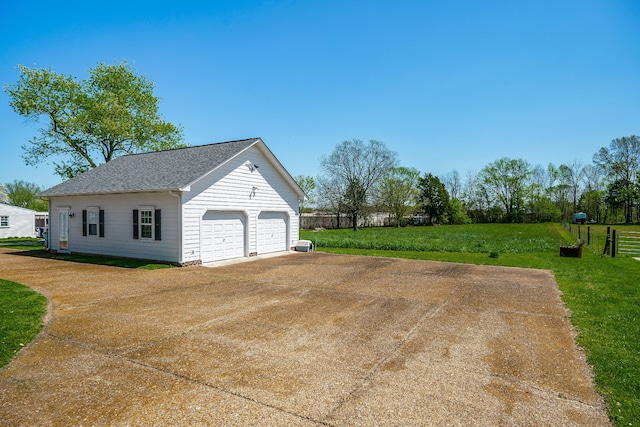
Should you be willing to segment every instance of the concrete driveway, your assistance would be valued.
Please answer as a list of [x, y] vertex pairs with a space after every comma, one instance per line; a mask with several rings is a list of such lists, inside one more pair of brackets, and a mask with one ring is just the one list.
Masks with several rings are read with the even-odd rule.
[[0, 277], [29, 285], [46, 295], [51, 302], [48, 322], [43, 333], [0, 372], [0, 424], [9, 426], [60, 425], [148, 426], [153, 425], [277, 426], [570, 425], [587, 426], [609, 425], [602, 399], [595, 393], [588, 366], [577, 346], [554, 279], [549, 271], [311, 253], [304, 253], [213, 268], [182, 268], [148, 271], [72, 263], [31, 257], [2, 249], [0, 253]]

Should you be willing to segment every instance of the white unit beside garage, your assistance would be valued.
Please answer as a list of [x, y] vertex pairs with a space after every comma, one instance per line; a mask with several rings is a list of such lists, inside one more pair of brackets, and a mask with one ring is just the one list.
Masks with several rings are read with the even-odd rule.
[[257, 223], [257, 244], [258, 254], [268, 253], [288, 250], [287, 241], [287, 214], [280, 212], [264, 212], [259, 215]]
[[202, 218], [201, 233], [202, 261], [207, 262], [242, 257], [246, 256], [245, 244], [246, 240], [246, 220], [243, 214], [239, 212], [207, 212]]

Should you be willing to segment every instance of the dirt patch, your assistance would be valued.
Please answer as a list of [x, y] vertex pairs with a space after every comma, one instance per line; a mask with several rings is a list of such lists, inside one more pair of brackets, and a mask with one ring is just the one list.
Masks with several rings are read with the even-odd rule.
[[149, 271], [97, 266], [19, 256], [0, 249], [0, 277], [32, 286], [49, 297], [53, 309], [45, 331], [7, 367], [0, 372], [0, 417], [5, 425], [295, 425], [306, 426], [482, 424], [493, 425], [608, 425], [605, 407], [593, 388], [588, 366], [576, 345], [553, 276], [547, 271], [473, 266], [458, 264], [307, 253], [209, 269], [202, 267]]

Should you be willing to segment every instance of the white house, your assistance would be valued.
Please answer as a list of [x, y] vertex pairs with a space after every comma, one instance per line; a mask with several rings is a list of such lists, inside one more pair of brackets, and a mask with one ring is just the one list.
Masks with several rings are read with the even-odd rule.
[[0, 203], [0, 238], [15, 237], [36, 237], [36, 226], [35, 222], [36, 212], [32, 210], [2, 203]]
[[260, 138], [243, 140], [119, 157], [49, 189], [39, 195], [49, 199], [49, 250], [60, 253], [82, 253], [157, 260], [186, 265], [288, 250], [295, 246], [299, 237], [298, 204], [306, 195]]

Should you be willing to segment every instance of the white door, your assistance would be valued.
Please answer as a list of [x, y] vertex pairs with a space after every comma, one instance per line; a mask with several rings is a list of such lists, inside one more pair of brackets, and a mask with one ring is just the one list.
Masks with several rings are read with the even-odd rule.
[[63, 253], [69, 253], [69, 244], [68, 240], [69, 236], [69, 210], [60, 210], [58, 213], [59, 222], [58, 220], [58, 252]]
[[202, 262], [208, 262], [241, 257], [245, 257], [245, 217], [240, 213], [227, 213], [207, 212], [203, 217], [201, 227], [201, 252]]
[[285, 213], [269, 212], [264, 212], [259, 215], [258, 220], [257, 246], [259, 254], [288, 250], [287, 243], [287, 217]]

